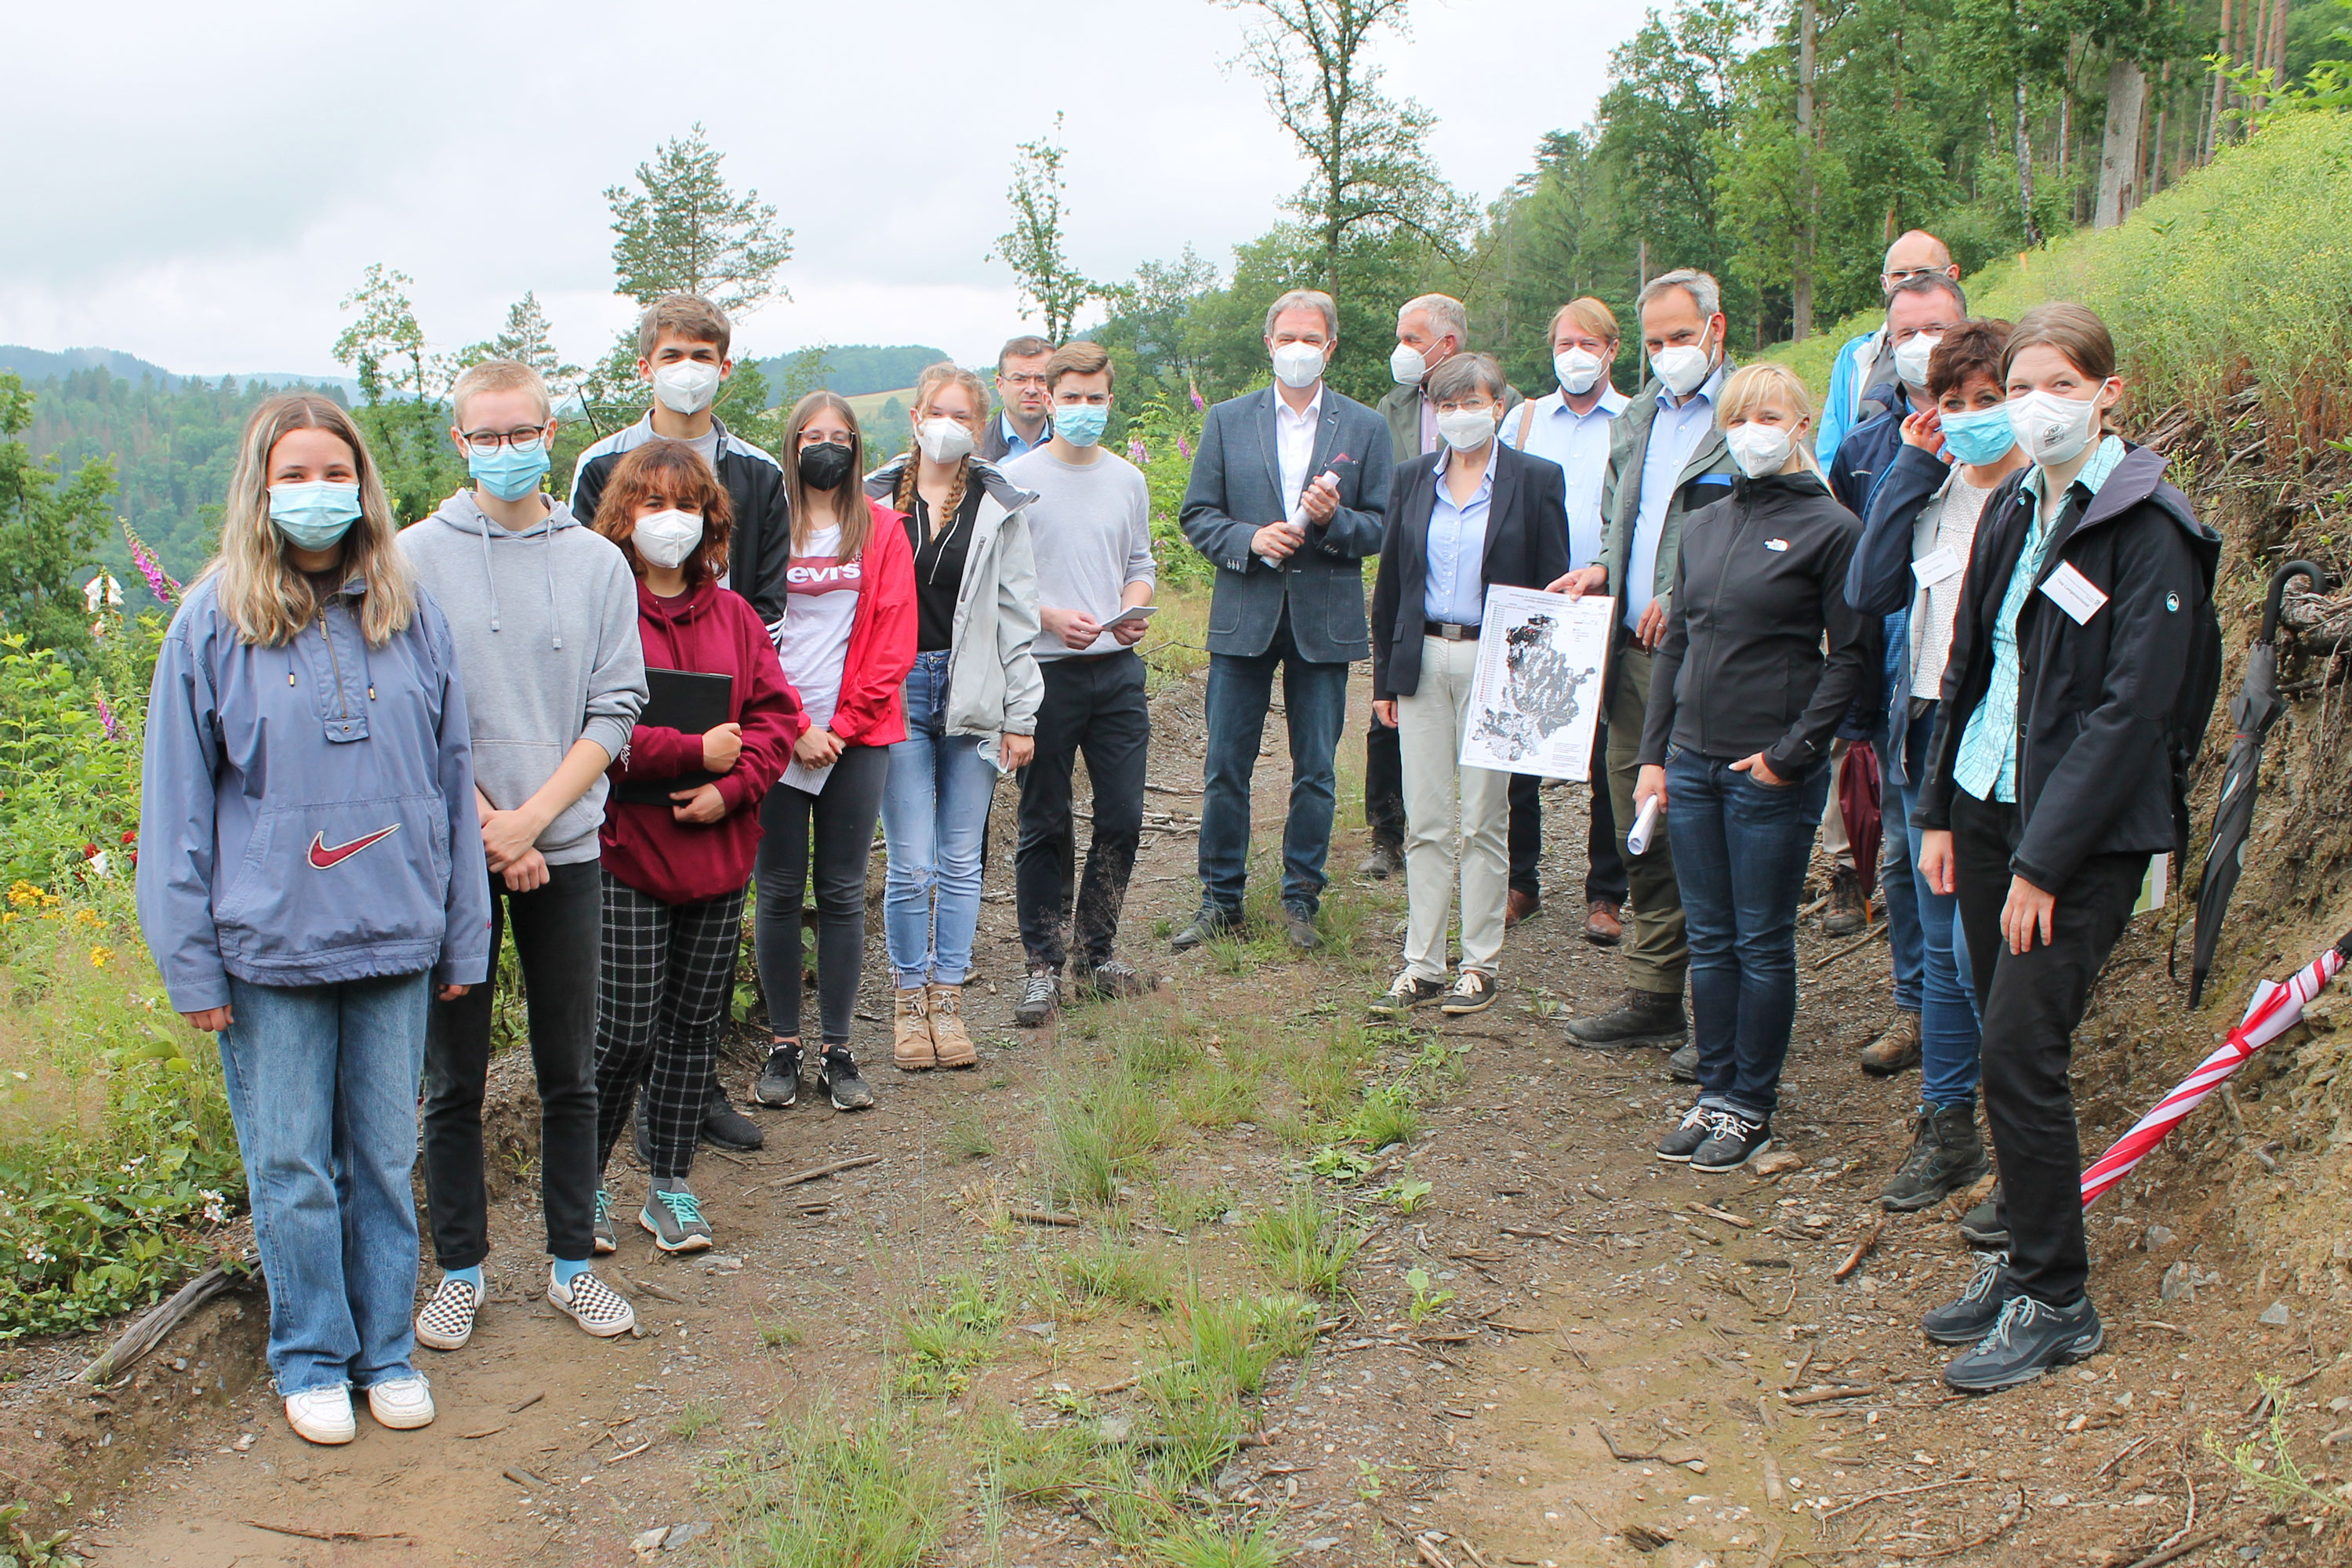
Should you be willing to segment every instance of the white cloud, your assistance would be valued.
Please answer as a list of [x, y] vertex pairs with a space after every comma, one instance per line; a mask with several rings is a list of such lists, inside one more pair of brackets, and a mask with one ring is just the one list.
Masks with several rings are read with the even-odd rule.
[[[0, 342], [121, 348], [183, 373], [331, 372], [342, 299], [374, 260], [409, 273], [422, 324], [444, 346], [488, 335], [523, 290], [537, 289], [571, 358], [597, 356], [633, 313], [610, 289], [608, 216], [602, 197], [662, 140], [702, 121], [737, 186], [755, 185], [795, 231], [792, 296], [740, 323], [743, 349], [770, 353], [809, 342], [925, 342], [977, 361], [1019, 326], [1009, 273], [983, 259], [1001, 228], [1013, 149], [1065, 111], [1073, 259], [1090, 275], [1115, 279], [1190, 243], [1214, 258], [1266, 228], [1303, 174], [1246, 74], [1224, 66], [1238, 49], [1243, 15], [1203, 0], [1107, 0], [1083, 11], [900, 0], [843, 7], [725, 0], [659, 8], [631, 0], [362, 6], [232, 0], [204, 8], [140, 0], [108, 12], [106, 47], [93, 49], [87, 14], [51, 6], [11, 19], [15, 57], [89, 67], [21, 73], [0, 105], [16, 220], [0, 229]], [[1389, 89], [1419, 98], [1441, 117], [1433, 145], [1450, 178], [1488, 198], [1525, 167], [1538, 135], [1588, 118], [1612, 44], [1639, 23], [1632, 9], [1587, 0], [1422, 0], [1412, 42], [1385, 49]]]

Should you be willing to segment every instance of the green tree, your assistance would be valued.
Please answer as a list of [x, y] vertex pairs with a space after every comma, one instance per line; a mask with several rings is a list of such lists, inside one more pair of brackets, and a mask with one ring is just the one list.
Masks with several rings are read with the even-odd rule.
[[719, 173], [724, 154], [710, 146], [698, 121], [685, 138], [672, 138], [635, 170], [636, 189], [618, 184], [605, 189], [615, 240], [612, 254], [619, 290], [646, 306], [667, 292], [701, 295], [732, 315], [749, 310], [776, 297], [791, 297], [776, 276], [792, 253], [792, 230], [778, 224], [775, 205], [761, 202], [756, 189], [734, 195]]
[[1058, 346], [1070, 337], [1076, 313], [1099, 290], [1069, 262], [1065, 247], [1066, 184], [1062, 172], [1066, 151], [1057, 142], [1064, 118], [1057, 110], [1051, 135], [1018, 144], [1013, 181], [1006, 194], [1013, 226], [997, 239], [989, 258], [1003, 261], [1014, 272], [1024, 302], [1024, 319], [1033, 306], [1043, 315], [1045, 339]]
[[546, 380], [558, 403], [576, 393], [584, 373], [581, 367], [563, 362], [553, 342], [551, 325], [533, 291], [529, 291], [510, 308], [503, 329], [493, 338], [467, 347], [459, 353], [459, 369], [491, 359], [512, 360], [533, 367]]
[[369, 266], [359, 287], [341, 306], [358, 314], [333, 344], [334, 358], [352, 368], [362, 390], [362, 405], [353, 411], [400, 521], [409, 523], [430, 514], [442, 500], [466, 482], [466, 468], [446, 437], [446, 393], [457, 370], [456, 361], [426, 354], [426, 340], [405, 291], [414, 282], [405, 274], [379, 263]]
[[39, 461], [20, 437], [32, 423], [35, 399], [16, 374], [0, 372], [0, 622], [35, 647], [82, 651], [89, 643], [81, 588], [76, 578], [97, 564], [97, 549], [113, 523], [110, 502], [117, 489], [112, 458], [88, 458], [67, 480], [58, 461]]

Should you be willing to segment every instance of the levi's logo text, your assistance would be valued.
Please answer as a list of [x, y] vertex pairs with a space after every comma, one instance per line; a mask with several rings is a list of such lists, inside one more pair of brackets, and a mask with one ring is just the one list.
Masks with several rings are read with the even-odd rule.
[[835, 556], [793, 556], [789, 562], [787, 573], [787, 592], [793, 594], [822, 594], [843, 591], [856, 592], [862, 588], [861, 561], [857, 556], [845, 559]]
[[323, 832], [316, 834], [308, 853], [309, 863], [315, 868], [324, 870], [332, 868], [363, 850], [397, 832], [401, 824], [394, 824], [341, 845], [328, 846], [324, 840]]

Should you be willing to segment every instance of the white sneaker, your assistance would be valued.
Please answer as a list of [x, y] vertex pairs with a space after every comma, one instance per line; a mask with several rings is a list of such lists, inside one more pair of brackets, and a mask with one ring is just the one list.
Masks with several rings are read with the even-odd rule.
[[466, 1346], [473, 1331], [481, 1298], [474, 1285], [455, 1277], [445, 1277], [430, 1300], [417, 1316], [414, 1327], [418, 1343], [437, 1351], [453, 1351]]
[[413, 1373], [372, 1385], [366, 1392], [372, 1415], [379, 1425], [391, 1429], [414, 1429], [432, 1424], [436, 1413], [425, 1375]]
[[283, 1403], [288, 1421], [296, 1434], [310, 1443], [328, 1447], [351, 1443], [356, 1436], [356, 1424], [347, 1386], [337, 1385], [304, 1391], [287, 1397]]
[[568, 1289], [551, 1274], [547, 1296], [550, 1302], [573, 1318], [583, 1331], [596, 1337], [613, 1337], [628, 1333], [636, 1326], [634, 1311], [630, 1304], [592, 1273], [584, 1271], [574, 1276]]

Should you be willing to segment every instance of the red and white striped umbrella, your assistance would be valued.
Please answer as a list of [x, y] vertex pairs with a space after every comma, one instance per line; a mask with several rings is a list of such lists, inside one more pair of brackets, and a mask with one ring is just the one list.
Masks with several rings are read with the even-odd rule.
[[2344, 966], [2352, 945], [2352, 932], [2283, 984], [2263, 981], [2242, 1020], [2210, 1056], [2082, 1174], [2082, 1201], [2085, 1208], [2128, 1173], [2191, 1111], [2258, 1051], [2297, 1021], [2307, 1005]]

